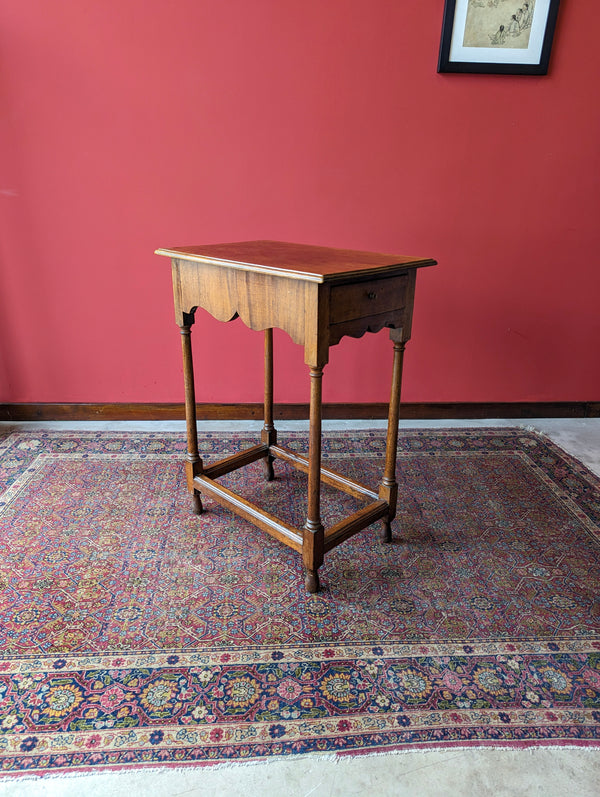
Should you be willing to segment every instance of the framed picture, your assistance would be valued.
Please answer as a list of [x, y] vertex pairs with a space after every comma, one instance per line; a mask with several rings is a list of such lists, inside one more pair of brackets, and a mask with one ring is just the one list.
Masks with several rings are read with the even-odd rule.
[[545, 75], [547, 71], [559, 4], [559, 0], [445, 0], [445, 6], [438, 68], [438, 72], [449, 72], [527, 75]]

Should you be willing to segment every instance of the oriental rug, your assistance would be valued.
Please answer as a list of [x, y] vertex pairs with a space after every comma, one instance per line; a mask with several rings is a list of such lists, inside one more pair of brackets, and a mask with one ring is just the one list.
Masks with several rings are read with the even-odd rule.
[[[383, 544], [379, 526], [368, 528], [329, 553], [321, 570], [322, 592], [306, 594], [299, 555], [207, 499], [202, 517], [191, 514], [182, 471], [185, 437], [176, 433], [1, 432], [0, 453], [0, 772], [17, 774], [248, 760], [308, 753], [350, 754], [460, 745], [600, 744], [600, 486], [597, 478], [544, 437], [518, 429], [401, 431], [398, 456], [399, 506], [392, 544]], [[265, 483], [260, 462], [224, 477], [232, 488], [297, 526], [304, 525], [306, 477], [277, 461], [277, 480]], [[376, 488], [383, 468], [384, 432], [331, 432], [324, 436], [324, 458], [333, 468]], [[200, 448], [207, 463], [256, 443], [255, 434], [200, 434]], [[326, 526], [353, 508], [354, 499], [324, 487], [323, 513]], [[306, 450], [304, 435], [280, 435], [290, 447]]]

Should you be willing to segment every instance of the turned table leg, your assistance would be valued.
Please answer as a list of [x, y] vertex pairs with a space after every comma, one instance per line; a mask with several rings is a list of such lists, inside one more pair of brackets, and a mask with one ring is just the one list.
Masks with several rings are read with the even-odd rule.
[[322, 367], [310, 367], [311, 387], [310, 402], [309, 439], [308, 502], [307, 520], [303, 532], [303, 561], [306, 574], [305, 585], [308, 592], [315, 593], [320, 589], [318, 570], [324, 560], [324, 529], [320, 517], [321, 424], [322, 420]]
[[393, 340], [394, 329], [391, 334], [394, 345], [394, 352], [391, 393], [388, 418], [385, 468], [383, 478], [379, 488], [379, 496], [389, 504], [389, 511], [384, 523], [383, 541], [390, 542], [392, 538], [391, 529], [391, 523], [395, 517], [396, 513], [398, 486], [396, 480], [396, 466], [400, 398], [403, 360], [405, 345], [405, 340]]
[[191, 343], [191, 327], [194, 321], [194, 314], [183, 313], [183, 322], [180, 326], [182, 345], [185, 397], [186, 424], [187, 434], [187, 451], [185, 467], [188, 489], [192, 497], [192, 511], [196, 514], [201, 514], [203, 510], [201, 496], [194, 484], [194, 477], [202, 472], [203, 464], [199, 455], [197, 435], [197, 427], [193, 361]]
[[[264, 372], [265, 376], [264, 393], [264, 423], [261, 435], [261, 442], [269, 446], [277, 444], [277, 433], [273, 421], [273, 332], [272, 328], [265, 329], [264, 340], [264, 361], [265, 365]], [[274, 457], [270, 454], [263, 459], [267, 481], [272, 481], [274, 477], [273, 463]]]

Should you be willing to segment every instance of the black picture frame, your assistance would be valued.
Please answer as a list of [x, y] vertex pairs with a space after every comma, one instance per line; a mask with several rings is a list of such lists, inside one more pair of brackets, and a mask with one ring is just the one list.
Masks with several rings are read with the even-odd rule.
[[[529, 75], [547, 75], [560, 0], [445, 0], [444, 14], [437, 73], [463, 73]], [[487, 14], [490, 19], [490, 32], [484, 33], [482, 28], [468, 27], [478, 13], [480, 21]], [[529, 29], [526, 25], [527, 17], [519, 31], [516, 26], [521, 24], [517, 19], [518, 11], [511, 13], [517, 6], [520, 7], [522, 21], [524, 11], [529, 14]], [[498, 25], [504, 11], [506, 16], [506, 25]], [[490, 39], [489, 47], [482, 42], [485, 35]], [[518, 46], [511, 49], [510, 44], [513, 39]]]

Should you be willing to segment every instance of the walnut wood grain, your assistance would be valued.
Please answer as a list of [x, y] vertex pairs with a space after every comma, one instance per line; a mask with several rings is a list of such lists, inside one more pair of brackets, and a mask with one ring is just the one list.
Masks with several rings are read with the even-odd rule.
[[193, 314], [183, 314], [180, 329], [181, 335], [184, 377], [184, 385], [187, 427], [187, 450], [185, 467], [188, 489], [192, 496], [192, 509], [195, 514], [201, 514], [203, 510], [200, 496], [195, 489], [193, 481], [195, 476], [202, 472], [203, 464], [199, 454], [196, 429], [195, 396], [195, 387], [191, 340], [191, 329], [194, 319]]
[[398, 487], [396, 480], [396, 464], [399, 414], [403, 361], [405, 345], [404, 340], [394, 341], [394, 350], [391, 393], [390, 397], [386, 445], [386, 458], [384, 472], [378, 495], [388, 504], [388, 511], [385, 521], [383, 538], [385, 542], [392, 542], [391, 524], [395, 517], [396, 511]]
[[203, 474], [214, 480], [220, 477], [263, 458], [269, 454], [269, 447], [263, 444], [251, 447], [204, 467]]
[[181, 326], [185, 317], [201, 307], [218, 320], [226, 322], [238, 317], [251, 329], [259, 331], [274, 327], [285, 330], [294, 342], [305, 347], [305, 363], [311, 366], [323, 366], [327, 363], [329, 346], [337, 344], [345, 335], [357, 337], [386, 327], [404, 330], [404, 340], [409, 337], [416, 269], [435, 264], [431, 258], [417, 258], [269, 241], [258, 241], [218, 245], [179, 247], [157, 250], [158, 254], [171, 257], [176, 321]]
[[[327, 467], [321, 466], [321, 481], [330, 485], [356, 498], [364, 500], [377, 500], [378, 494], [362, 484]], [[309, 469], [309, 462], [308, 458], [283, 446], [273, 446], [270, 450], [273, 455], [277, 458], [287, 462], [298, 470], [308, 473]]]
[[388, 277], [380, 279], [373, 279], [363, 282], [345, 284], [332, 286], [330, 290], [330, 324], [335, 324], [383, 314], [397, 312], [405, 307], [409, 278], [409, 274], [405, 273], [395, 277]]
[[436, 261], [430, 258], [418, 258], [406, 256], [265, 240], [222, 244], [164, 248], [157, 249], [155, 253], [175, 259], [182, 257], [186, 260], [204, 264], [211, 264], [258, 273], [266, 273], [319, 282], [352, 282], [358, 279], [367, 279], [372, 275], [383, 276], [387, 271], [396, 272], [403, 267], [417, 267], [435, 265]]
[[379, 500], [364, 507], [326, 530], [324, 542], [324, 552], [326, 553], [338, 545], [387, 515], [388, 509], [387, 501]]
[[306, 574], [305, 584], [308, 592], [317, 592], [319, 588], [318, 570], [323, 561], [324, 551], [324, 528], [321, 522], [320, 511], [321, 476], [321, 441], [322, 409], [321, 404], [323, 367], [310, 367], [310, 389], [309, 443], [308, 466], [308, 500], [307, 517], [303, 532], [303, 558]]
[[[273, 354], [273, 328], [267, 328], [264, 334], [264, 412], [263, 427], [261, 433], [261, 439], [264, 444], [271, 446], [277, 444], [277, 432], [274, 425], [273, 416], [273, 397], [274, 393], [273, 384], [274, 373]], [[273, 457], [269, 452], [264, 458], [265, 474], [268, 481], [274, 480]]]
[[300, 553], [303, 549], [303, 536], [302, 531], [288, 524], [238, 495], [224, 486], [202, 475], [195, 478], [195, 483], [198, 489], [204, 494], [210, 495], [216, 502], [256, 525], [277, 539]]
[[[417, 268], [436, 264], [429, 259], [266, 241], [159, 249], [157, 253], [171, 258], [175, 315], [182, 332], [188, 441], [187, 468], [188, 488], [194, 493], [196, 510], [203, 511], [198, 492], [207, 494], [302, 554], [307, 591], [316, 592], [320, 589], [319, 570], [326, 552], [382, 517], [385, 521], [385, 538], [390, 540], [397, 499], [395, 469], [403, 346], [410, 337]], [[346, 336], [360, 337], [367, 332], [376, 332], [385, 327], [389, 328], [394, 347], [392, 394], [390, 403], [385, 472], [378, 493], [321, 465], [322, 383], [330, 348]], [[198, 307], [224, 323], [239, 317], [251, 330], [265, 330], [265, 380], [262, 443], [204, 468], [198, 452], [190, 328]], [[273, 419], [273, 327], [284, 329], [296, 344], [304, 346], [304, 358], [310, 373], [309, 450], [306, 458], [278, 446]], [[308, 474], [307, 518], [302, 530], [295, 529], [215, 482], [216, 478], [259, 459], [265, 459], [267, 479], [273, 479], [273, 457], [279, 457]], [[322, 481], [370, 503], [326, 532], [321, 520], [320, 502]]]

